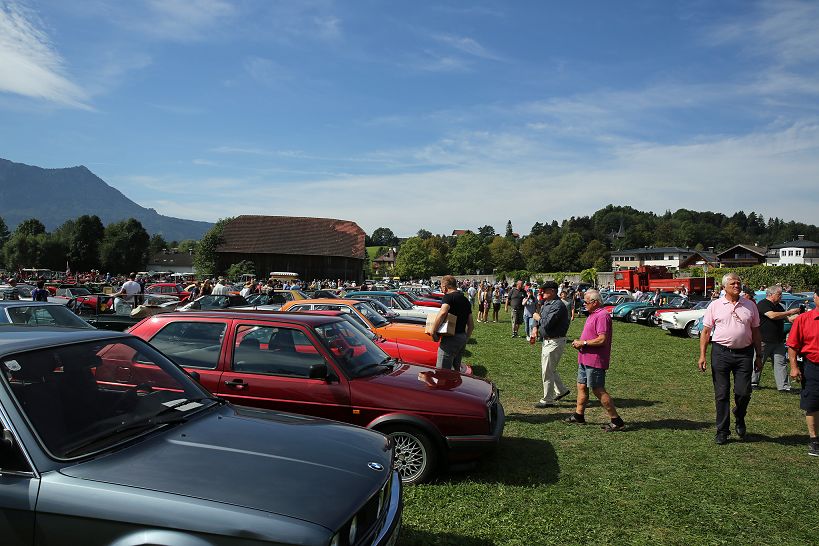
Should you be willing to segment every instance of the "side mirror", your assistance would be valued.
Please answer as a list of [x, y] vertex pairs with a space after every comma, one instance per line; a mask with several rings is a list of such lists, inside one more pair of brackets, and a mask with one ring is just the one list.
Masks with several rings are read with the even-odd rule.
[[196, 382], [201, 383], [201, 378], [199, 373], [195, 371], [187, 371], [187, 372]]
[[324, 363], [320, 363], [318, 364], [311, 364], [309, 371], [309, 378], [312, 379], [328, 380], [328, 366]]

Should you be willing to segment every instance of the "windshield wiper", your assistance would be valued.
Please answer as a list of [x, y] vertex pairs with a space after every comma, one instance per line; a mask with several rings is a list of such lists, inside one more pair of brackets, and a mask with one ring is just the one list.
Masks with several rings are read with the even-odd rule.
[[379, 363], [371, 363], [359, 369], [357, 375], [361, 376], [363, 373], [362, 372], [375, 368], [382, 368], [386, 371], [387, 369], [392, 370], [394, 365], [390, 362], [394, 359], [388, 356], [383, 360]]

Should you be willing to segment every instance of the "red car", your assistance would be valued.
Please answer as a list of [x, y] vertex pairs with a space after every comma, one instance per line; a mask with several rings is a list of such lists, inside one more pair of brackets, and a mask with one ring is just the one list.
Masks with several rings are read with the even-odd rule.
[[[145, 319], [130, 330], [132, 334], [149, 341], [178, 364], [197, 373], [204, 388], [236, 404], [299, 413], [339, 420], [377, 430], [392, 437], [396, 453], [395, 465], [405, 483], [422, 482], [448, 463], [472, 462], [497, 444], [503, 432], [505, 417], [496, 387], [488, 381], [449, 370], [435, 369], [397, 362], [348, 321], [340, 317], [301, 313], [260, 313], [223, 311], [161, 314]], [[146, 370], [121, 370], [122, 374], [139, 375], [130, 382], [150, 382], [150, 372]]]
[[113, 297], [102, 294], [95, 294], [86, 288], [81, 286], [71, 285], [63, 285], [55, 289], [54, 298], [63, 299], [67, 303], [74, 299], [79, 310], [97, 313], [101, 313], [109, 311], [113, 308]]
[[397, 293], [405, 296], [411, 301], [413, 305], [419, 306], [423, 306], [434, 307], [440, 308], [442, 304], [441, 300], [421, 298], [410, 292], [398, 291]]
[[191, 294], [180, 284], [174, 283], [156, 283], [145, 287], [145, 294], [159, 294], [169, 296], [174, 296], [179, 298], [180, 303], [187, 302]]
[[[435, 367], [437, 362], [438, 343], [430, 340], [400, 339], [389, 340], [373, 332], [354, 319], [350, 313], [335, 311], [310, 311], [304, 313], [342, 317], [360, 330], [372, 341], [378, 345], [382, 350], [395, 359], [411, 364]], [[473, 372], [471, 366], [462, 363], [461, 372], [470, 376]]]

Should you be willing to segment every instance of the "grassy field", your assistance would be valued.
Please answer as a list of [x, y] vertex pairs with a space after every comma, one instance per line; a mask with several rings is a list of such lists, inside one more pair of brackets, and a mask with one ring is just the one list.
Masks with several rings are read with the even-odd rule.
[[[659, 329], [615, 322], [612, 362], [606, 385], [628, 427], [621, 433], [606, 433], [599, 428], [608, 418], [599, 403], [591, 402], [585, 427], [561, 422], [574, 410], [576, 352], [568, 347], [558, 369], [572, 393], [560, 408], [536, 409], [532, 406], [541, 396], [539, 345], [530, 346], [524, 339], [511, 339], [507, 314], [499, 324], [477, 324], [469, 362], [498, 385], [507, 415], [505, 434], [497, 450], [471, 471], [440, 475], [434, 483], [405, 488], [405, 510], [401, 544], [520, 545], [605, 543], [610, 544], [816, 544], [819, 500], [819, 460], [808, 456], [804, 414], [798, 409], [798, 396], [777, 393], [769, 366], [762, 377], [763, 389], [753, 393], [747, 420], [748, 438], [722, 446], [714, 445], [714, 403], [710, 375], [696, 371], [697, 340], [671, 336]], [[578, 338], [584, 321], [576, 320], [568, 334]]]

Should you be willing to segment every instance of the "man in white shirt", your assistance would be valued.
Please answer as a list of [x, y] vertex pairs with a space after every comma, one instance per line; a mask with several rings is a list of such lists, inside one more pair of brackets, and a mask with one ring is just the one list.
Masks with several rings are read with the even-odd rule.
[[229, 288], [225, 285], [225, 281], [224, 277], [219, 277], [217, 284], [213, 288], [211, 294], [214, 295], [229, 295]]
[[113, 294], [115, 298], [115, 312], [118, 314], [128, 314], [137, 304], [136, 298], [142, 291], [142, 286], [135, 280], [137, 275], [133, 272], [129, 274], [129, 280], [125, 282], [117, 293]]

